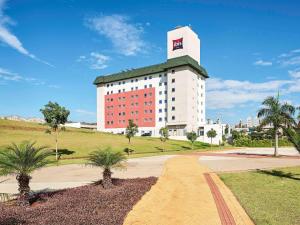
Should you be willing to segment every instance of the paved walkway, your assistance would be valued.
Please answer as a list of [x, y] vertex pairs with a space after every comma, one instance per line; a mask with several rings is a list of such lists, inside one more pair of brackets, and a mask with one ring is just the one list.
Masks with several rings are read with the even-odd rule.
[[[102, 170], [99, 168], [76, 164], [69, 164], [71, 165], [66, 165], [46, 167], [36, 171], [32, 175], [32, 180], [30, 181], [30, 185], [31, 189], [35, 191], [48, 190], [54, 190], [67, 188], [76, 187], [88, 184], [98, 180], [102, 178]], [[158, 156], [141, 158], [129, 159], [125, 170], [117, 170], [113, 171], [113, 177], [120, 178], [129, 178], [146, 177], [153, 176], [158, 177], [162, 173], [164, 162], [168, 159], [175, 156], [171, 156], [166, 155], [164, 156]], [[13, 194], [18, 193], [17, 187], [18, 188], [15, 176], [0, 176], [0, 193], [8, 193]]]
[[253, 224], [247, 215], [232, 194], [214, 174], [211, 174], [209, 169], [198, 162], [197, 157], [189, 156], [178, 156], [167, 161], [163, 172], [156, 184], [143, 197], [134, 207], [132, 211], [128, 214], [123, 225], [194, 225], [198, 224], [209, 225], [232, 225], [239, 224], [248, 225]]

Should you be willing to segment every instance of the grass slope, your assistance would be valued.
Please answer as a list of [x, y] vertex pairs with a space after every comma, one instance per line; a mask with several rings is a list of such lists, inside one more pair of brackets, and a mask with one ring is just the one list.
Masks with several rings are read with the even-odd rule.
[[221, 174], [220, 177], [224, 182], [233, 192], [247, 212], [257, 225], [293, 225], [300, 224], [300, 167], [295, 167], [291, 168], [288, 168], [272, 170], [263, 170], [251, 172], [247, 172], [227, 174]]
[[[176, 153], [185, 152], [190, 149], [190, 143], [186, 141], [169, 140], [163, 144], [159, 138], [143, 137], [134, 137], [132, 140], [132, 144], [128, 144], [128, 140], [122, 135], [117, 135], [86, 130], [84, 129], [67, 128], [67, 130], [59, 134], [59, 147], [62, 159], [69, 158], [73, 158], [86, 157], [90, 152], [95, 150], [100, 147], [101, 148], [110, 147], [114, 150], [119, 151], [123, 151], [126, 146], [134, 150], [133, 156], [140, 156], [151, 155]], [[4, 120], [0, 120], [0, 149], [12, 142], [20, 142], [24, 140], [29, 140], [36, 141], [38, 145], [46, 145], [53, 149], [55, 146], [54, 135], [44, 133], [48, 126], [33, 123], [23, 122]], [[210, 145], [199, 142], [194, 143], [194, 150], [210, 150]], [[165, 145], [165, 153], [160, 152]]]

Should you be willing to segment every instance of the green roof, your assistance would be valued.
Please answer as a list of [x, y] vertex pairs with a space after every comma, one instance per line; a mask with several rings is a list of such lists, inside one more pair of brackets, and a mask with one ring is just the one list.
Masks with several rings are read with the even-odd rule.
[[209, 77], [206, 71], [203, 67], [198, 64], [198, 62], [189, 56], [185, 55], [187, 56], [176, 57], [176, 58], [169, 59], [164, 63], [149, 66], [136, 69], [129, 70], [120, 72], [118, 73], [107, 75], [98, 76], [95, 80], [94, 83], [95, 85], [112, 82], [127, 79], [138, 77], [142, 76], [156, 73], [163, 72], [171, 68], [173, 68], [181, 66], [189, 66], [194, 69], [200, 74], [206, 78], [208, 78]]

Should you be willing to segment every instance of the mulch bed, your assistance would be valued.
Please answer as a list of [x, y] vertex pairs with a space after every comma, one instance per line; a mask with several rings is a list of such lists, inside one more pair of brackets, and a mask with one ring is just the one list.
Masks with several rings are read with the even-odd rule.
[[103, 189], [101, 185], [90, 185], [74, 188], [64, 190], [51, 193], [45, 193], [37, 196], [31, 207], [24, 208], [14, 205], [0, 204], [0, 225], [27, 224], [47, 224], [56, 225], [60, 224], [67, 225], [72, 224], [76, 225], [83, 224], [115, 225], [122, 224], [127, 214], [146, 192], [150, 190], [151, 186], [156, 183], [157, 179], [158, 178], [151, 177], [147, 178], [127, 179], [113, 179], [114, 188], [107, 190]]

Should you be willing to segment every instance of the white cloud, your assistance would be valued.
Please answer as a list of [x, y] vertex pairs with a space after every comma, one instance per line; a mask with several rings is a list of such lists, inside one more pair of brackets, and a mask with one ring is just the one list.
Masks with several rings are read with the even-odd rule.
[[83, 55], [79, 57], [77, 61], [80, 62], [86, 62], [88, 63], [90, 68], [93, 69], [103, 69], [107, 67], [108, 66], [107, 63], [110, 59], [110, 57], [102, 54], [100, 53], [95, 52], [91, 52], [88, 57]]
[[300, 56], [296, 56], [288, 58], [287, 58], [279, 61], [279, 63], [283, 66], [289, 66], [300, 65]]
[[289, 70], [288, 72], [291, 77], [296, 78], [300, 78], [300, 68], [299, 68], [295, 70]]
[[145, 44], [141, 37], [143, 30], [142, 26], [135, 24], [130, 23], [129, 18], [125, 16], [119, 15], [111, 15], [109, 16], [102, 16], [91, 18], [87, 20], [87, 26], [91, 29], [95, 31], [109, 39], [112, 43], [115, 49], [122, 54], [127, 56], [134, 55], [144, 50]]
[[258, 61], [254, 62], [254, 65], [263, 66], [271, 66], [272, 64], [272, 62], [271, 61], [257, 60]]
[[[19, 82], [21, 81], [26, 82], [32, 85], [39, 86], [46, 85], [47, 83], [38, 79], [30, 77], [22, 76], [17, 73], [9, 71], [10, 70], [5, 69], [0, 67], [0, 83], [3, 85], [8, 84], [8, 82]], [[48, 87], [53, 88], [57, 85], [48, 85]]]
[[210, 78], [207, 82], [207, 94], [206, 92], [207, 99], [206, 104], [209, 109], [223, 109], [237, 107], [241, 107], [248, 104], [252, 103], [261, 102], [265, 97], [269, 96], [273, 96], [275, 92], [279, 90], [284, 93], [288, 92], [290, 87], [291, 87], [295, 84], [295, 80], [275, 80], [264, 82], [256, 82], [233, 80], [224, 80], [216, 78]]
[[19, 39], [8, 29], [8, 25], [13, 25], [14, 23], [11, 18], [10, 18], [4, 14], [4, 11], [6, 0], [0, 0], [0, 41], [4, 43], [13, 48], [22, 54], [23, 54], [37, 61], [53, 67], [54, 66], [45, 61], [38, 58], [23, 47], [23, 45]]
[[97, 114], [94, 112], [89, 111], [82, 109], [76, 109], [75, 112], [81, 114], [86, 115], [90, 115], [91, 116]]

